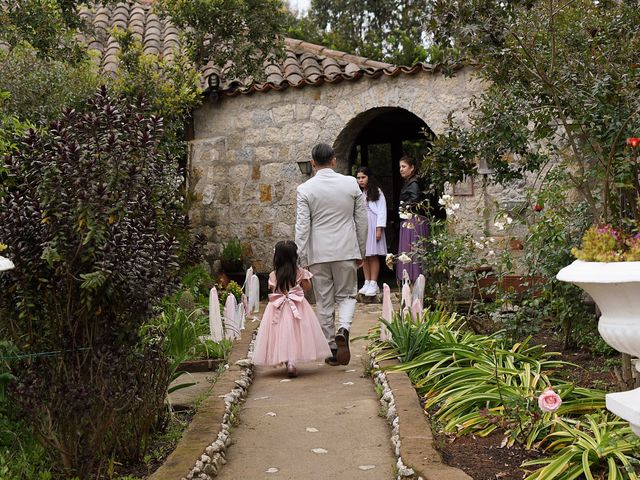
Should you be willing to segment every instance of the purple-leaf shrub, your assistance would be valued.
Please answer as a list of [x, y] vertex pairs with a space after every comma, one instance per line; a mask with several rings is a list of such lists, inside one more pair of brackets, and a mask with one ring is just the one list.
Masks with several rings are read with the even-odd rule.
[[[17, 379], [12, 392], [44, 443], [59, 452], [60, 465], [69, 474], [86, 478], [111, 458], [123, 463], [141, 457], [151, 428], [162, 418], [164, 396], [169, 380], [168, 364], [160, 342], [141, 341], [140, 326], [150, 317], [157, 302], [177, 287], [178, 243], [175, 237], [186, 224], [178, 190], [181, 182], [176, 163], [162, 152], [163, 120], [147, 113], [143, 97], [132, 104], [111, 98], [105, 88], [101, 88], [82, 111], [68, 110], [43, 134], [30, 130], [17, 151], [3, 160], [8, 173], [0, 194], [0, 242], [8, 245], [4, 254], [14, 262], [16, 269], [0, 274], [0, 314], [2, 331], [25, 354], [35, 355], [12, 365]], [[41, 352], [57, 352], [43, 356]]]

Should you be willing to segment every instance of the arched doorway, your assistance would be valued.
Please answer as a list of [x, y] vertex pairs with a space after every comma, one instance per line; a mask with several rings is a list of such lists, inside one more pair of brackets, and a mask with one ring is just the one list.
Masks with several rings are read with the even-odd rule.
[[389, 252], [397, 252], [397, 245], [399, 226], [398, 207], [401, 182], [398, 166], [399, 160], [404, 153], [421, 160], [430, 147], [434, 134], [423, 120], [406, 109], [395, 107], [381, 107], [371, 109], [356, 116], [349, 122], [338, 136], [334, 144], [337, 157], [339, 170], [346, 174], [355, 174], [355, 170], [361, 165], [370, 167], [380, 184], [387, 201], [388, 217], [386, 233]]

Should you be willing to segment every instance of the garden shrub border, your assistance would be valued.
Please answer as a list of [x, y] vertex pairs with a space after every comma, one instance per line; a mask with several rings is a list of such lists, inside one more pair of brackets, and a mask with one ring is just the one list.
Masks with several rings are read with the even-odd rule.
[[370, 364], [373, 370], [372, 374], [374, 382], [382, 387], [382, 395], [380, 399], [381, 407], [386, 410], [386, 418], [391, 426], [391, 441], [397, 461], [396, 465], [398, 474], [396, 479], [439, 480], [472, 480], [472, 478], [460, 469], [445, 464], [440, 454], [434, 446], [434, 440], [429, 422], [420, 404], [415, 390], [406, 372], [384, 373], [387, 368], [400, 364], [398, 360], [392, 359], [377, 361], [374, 355], [370, 355]]
[[189, 480], [193, 479], [210, 480], [216, 477], [219, 470], [226, 462], [226, 450], [231, 444], [230, 432], [231, 428], [232, 410], [242, 403], [246, 397], [253, 378], [253, 366], [250, 360], [253, 349], [253, 345], [259, 322], [247, 322], [243, 335], [234, 345], [229, 357], [227, 370], [218, 378], [209, 395], [198, 408], [195, 416], [174, 450], [159, 469], [150, 476], [148, 480]]

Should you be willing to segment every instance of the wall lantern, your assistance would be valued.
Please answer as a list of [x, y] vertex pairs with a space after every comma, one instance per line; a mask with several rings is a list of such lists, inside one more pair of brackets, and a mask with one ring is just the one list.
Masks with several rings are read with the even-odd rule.
[[208, 77], [208, 85], [211, 90], [215, 92], [219, 89], [220, 85], [220, 79], [219, 75], [215, 73], [211, 73]]
[[208, 76], [207, 80], [209, 88], [209, 99], [215, 104], [221, 97], [219, 92], [220, 90], [220, 77], [217, 73], [212, 73]]
[[15, 267], [12, 261], [7, 258], [0, 256], [0, 271], [4, 271], [12, 269]]
[[311, 161], [307, 160], [298, 160], [297, 163], [301, 173], [304, 175], [311, 175], [312, 171]]

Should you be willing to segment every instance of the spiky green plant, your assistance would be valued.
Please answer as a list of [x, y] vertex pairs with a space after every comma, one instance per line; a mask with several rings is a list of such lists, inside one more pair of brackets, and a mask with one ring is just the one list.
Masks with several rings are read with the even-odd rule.
[[384, 352], [381, 357], [396, 357], [405, 362], [391, 370], [406, 371], [425, 402], [425, 408], [430, 409], [442, 424], [444, 432], [460, 435], [472, 433], [481, 437], [497, 430], [505, 432], [505, 443], [508, 447], [516, 442], [522, 442], [526, 448], [531, 448], [553, 429], [553, 416], [539, 411], [536, 404], [536, 395], [552, 384], [564, 401], [559, 413], [567, 415], [590, 413], [604, 408], [604, 392], [577, 388], [572, 384], [555, 379], [551, 376], [556, 369], [568, 364], [555, 359], [556, 353], [547, 353], [541, 345], [530, 345], [530, 338], [511, 346], [499, 333], [489, 336], [475, 334], [465, 329], [463, 319], [441, 311], [433, 312], [427, 311], [421, 318], [413, 320], [408, 316], [395, 315], [392, 322], [384, 322], [393, 337], [390, 341], [378, 344], [377, 349]]
[[590, 480], [607, 478], [609, 480], [634, 480], [638, 478], [636, 472], [640, 464], [640, 441], [632, 432], [627, 422], [622, 421], [606, 413], [586, 415], [582, 420], [557, 419], [557, 429], [545, 437], [546, 451], [555, 453], [550, 457], [525, 462], [522, 467], [542, 466], [526, 478], [526, 480], [571, 480], [579, 478]]

